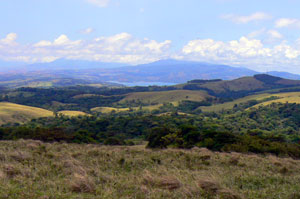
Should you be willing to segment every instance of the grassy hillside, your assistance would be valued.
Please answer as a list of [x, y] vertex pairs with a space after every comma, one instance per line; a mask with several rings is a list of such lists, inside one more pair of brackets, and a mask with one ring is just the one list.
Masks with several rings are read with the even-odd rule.
[[117, 112], [129, 111], [129, 108], [121, 108], [105, 107], [94, 107], [96, 108], [92, 108], [91, 111], [96, 112], [106, 113], [110, 113], [114, 111], [114, 112], [119, 113]]
[[18, 122], [22, 123], [23, 122], [29, 121], [34, 118], [45, 117], [53, 116], [53, 112], [44, 109], [33, 107], [15, 104], [14, 103], [0, 102], [0, 124], [4, 124], [9, 122], [13, 123]]
[[110, 199], [114, 198], [157, 199], [180, 199], [184, 198], [191, 199], [277, 199], [281, 198], [288, 199], [296, 199], [300, 197], [299, 193], [300, 185], [299, 181], [300, 175], [300, 161], [287, 158], [280, 158], [273, 156], [261, 156], [232, 153], [215, 153], [205, 149], [180, 150], [176, 149], [158, 150], [153, 151], [144, 148], [144, 146], [121, 147], [75, 144], [62, 144], [58, 143], [50, 144], [37, 141], [1, 141], [0, 146], [0, 192], [1, 198], [21, 199], [28, 198], [47, 199], [51, 198], [60, 199], [68, 198], [73, 199]]
[[216, 93], [220, 93], [228, 91], [244, 91], [255, 90], [264, 88], [264, 83], [252, 77], [244, 77], [242, 78], [241, 78], [229, 81], [213, 82], [204, 84], [200, 87], [209, 89], [215, 92]]
[[287, 103], [285, 102], [291, 103], [295, 103], [299, 104], [300, 102], [300, 92], [289, 92], [287, 93], [281, 93], [269, 95], [270, 96], [275, 96], [280, 98], [278, 99], [277, 99], [261, 103], [256, 105], [256, 107], [262, 105], [268, 105], [272, 103]]
[[67, 110], [63, 111], [59, 111], [58, 114], [63, 114], [63, 115], [72, 117], [75, 116], [73, 117], [82, 116], [88, 115], [88, 114], [81, 111], [70, 111]]
[[205, 91], [201, 91], [181, 90], [174, 90], [170, 91], [150, 92], [140, 92], [130, 93], [123, 99], [119, 102], [134, 101], [140, 101], [144, 103], [159, 103], [159, 104], [167, 102], [176, 102], [184, 100], [195, 101], [202, 101], [206, 99], [204, 98], [210, 97]]
[[[121, 112], [128, 111], [130, 110], [130, 108], [122, 108], [106, 107], [96, 107], [91, 109], [92, 112], [98, 112], [106, 114], [109, 113], [113, 112], [113, 111], [117, 113]], [[141, 108], [142, 110], [146, 110], [151, 111], [157, 109], [162, 106], [162, 104], [158, 104], [156, 105], [145, 106], [139, 107], [132, 107], [131, 109], [134, 110], [135, 111], [140, 109]]]
[[237, 104], [244, 103], [251, 100], [260, 100], [273, 96], [275, 96], [268, 93], [262, 93], [264, 94], [252, 95], [246, 97], [240, 98], [236, 100], [228, 102], [221, 104], [217, 104], [210, 106], [206, 106], [200, 107], [201, 110], [205, 112], [216, 112], [224, 110], [232, 109], [236, 103]]
[[285, 93], [274, 93], [276, 94], [264, 93], [255, 95], [251, 95], [246, 97], [240, 98], [239, 99], [221, 104], [217, 104], [210, 106], [206, 106], [200, 107], [201, 110], [205, 112], [216, 112], [224, 110], [232, 109], [236, 103], [237, 104], [244, 103], [251, 100], [262, 100], [267, 98], [274, 97], [272, 96], [279, 98], [279, 99], [270, 100], [256, 104], [254, 107], [258, 107], [262, 105], [264, 106], [268, 105], [272, 103], [287, 103], [285, 102], [291, 103], [295, 103], [299, 104], [300, 102], [300, 92], [289, 92]]

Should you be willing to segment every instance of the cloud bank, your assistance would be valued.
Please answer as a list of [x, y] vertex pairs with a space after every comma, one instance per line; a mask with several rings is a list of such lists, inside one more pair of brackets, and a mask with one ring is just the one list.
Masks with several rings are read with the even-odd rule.
[[[281, 34], [275, 30], [265, 30], [263, 29], [249, 34], [248, 36], [244, 36], [239, 39], [226, 42], [209, 39], [199, 39], [188, 41], [180, 50], [175, 51], [171, 48], [172, 44], [171, 40], [159, 41], [146, 38], [140, 39], [126, 32], [109, 36], [98, 37], [90, 40], [72, 40], [66, 35], [62, 34], [52, 41], [44, 40], [31, 44], [24, 45], [17, 42], [17, 33], [11, 33], [0, 39], [0, 59], [4, 60], [8, 60], [32, 62], [49, 62], [59, 58], [91, 60], [109, 62], [118, 62], [134, 64], [145, 63], [167, 58], [173, 58], [226, 64], [244, 66], [260, 71], [275, 70], [288, 70], [292, 72], [300, 73], [300, 38], [295, 41], [291, 44], [284, 40]], [[261, 34], [265, 34], [271, 39], [277, 40], [271, 44], [256, 38]]]
[[262, 12], [257, 12], [247, 16], [242, 16], [231, 14], [229, 14], [221, 16], [223, 19], [226, 19], [238, 24], [246, 24], [250, 22], [257, 21], [268, 20], [272, 18], [272, 16], [266, 13]]

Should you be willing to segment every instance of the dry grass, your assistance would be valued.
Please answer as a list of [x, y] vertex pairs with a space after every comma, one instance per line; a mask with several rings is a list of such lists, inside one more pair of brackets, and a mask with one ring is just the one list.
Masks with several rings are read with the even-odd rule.
[[[98, 112], [106, 114], [113, 112], [119, 113], [120, 112], [128, 111], [131, 109], [129, 108], [122, 108], [106, 107], [94, 107], [96, 108], [92, 108], [91, 111], [96, 112]], [[152, 111], [153, 110], [158, 109], [164, 104], [157, 104], [158, 105], [141, 106], [142, 110]], [[132, 107], [132, 110], [135, 111], [140, 110], [140, 107]]]
[[84, 116], [89, 115], [87, 113], [80, 111], [61, 111], [57, 113], [59, 114], [63, 114], [63, 115], [71, 117]]
[[120, 112], [129, 111], [129, 108], [122, 108], [106, 107], [94, 107], [96, 108], [92, 108], [91, 111], [96, 112], [106, 113], [110, 113], [114, 111], [114, 112], [118, 113]]
[[184, 100], [197, 101], [203, 101], [206, 97], [210, 97], [209, 96], [206, 91], [201, 91], [181, 90], [175, 90], [173, 91], [150, 92], [141, 92], [131, 93], [129, 94], [123, 99], [119, 102], [134, 101], [132, 100], [138, 101], [138, 100], [144, 103], [157, 103], [161, 104], [167, 102], [167, 103], [172, 102], [176, 102]]
[[300, 160], [294, 160], [290, 158], [280, 158], [273, 156], [259, 156], [251, 154], [226, 153], [212, 152], [206, 149], [194, 148], [190, 150], [169, 149], [165, 150], [154, 150], [145, 149], [145, 146], [130, 146], [118, 147], [56, 143], [52, 144], [29, 140], [27, 141], [22, 140], [18, 141], [0, 141], [0, 198], [20, 199], [29, 198], [45, 199], [49, 198], [62, 199], [66, 198], [75, 199], [116, 199], [120, 198], [129, 199], [133, 198], [138, 199], [183, 199], [187, 198], [194, 199], [198, 198], [209, 199], [277, 199], [281, 198], [294, 199], [299, 198], [300, 182]]
[[224, 103], [222, 104], [218, 104], [210, 106], [206, 106], [200, 107], [201, 110], [205, 112], [216, 112], [224, 110], [228, 110], [233, 108], [235, 104], [245, 103], [246, 102], [252, 100], [261, 100], [269, 97], [274, 96], [274, 95], [267, 93], [263, 93], [265, 94], [252, 95], [245, 97], [237, 99], [233, 101]]
[[20, 105], [12, 103], [4, 102], [0, 102], [0, 124], [4, 124], [10, 122], [14, 123], [17, 122], [21, 123], [29, 121], [34, 118], [47, 117], [53, 116], [53, 112], [44, 109], [28, 106]]
[[278, 99], [277, 99], [261, 103], [256, 105], [255, 107], [261, 106], [261, 105], [265, 106], [270, 104], [273, 103], [287, 103], [285, 102], [291, 103], [295, 103], [299, 104], [300, 102], [300, 92], [291, 92], [287, 93], [283, 93], [273, 94], [269, 96], [275, 96], [280, 98]]

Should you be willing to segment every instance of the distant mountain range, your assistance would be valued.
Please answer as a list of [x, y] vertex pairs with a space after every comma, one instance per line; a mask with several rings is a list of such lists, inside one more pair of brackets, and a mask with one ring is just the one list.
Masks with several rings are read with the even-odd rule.
[[[128, 66], [128, 64], [116, 63], [110, 63], [91, 61], [60, 59], [49, 63], [22, 64], [19, 62], [0, 62], [0, 72], [8, 74], [6, 73], [20, 74], [24, 77], [29, 76], [33, 78], [37, 75], [40, 77], [48, 77], [71, 78], [82, 79], [97, 82], [108, 82], [129, 83], [154, 84], [183, 83], [195, 79], [217, 79], [230, 80], [246, 76], [251, 76], [262, 73], [245, 68], [218, 64], [213, 64], [201, 62], [175, 60], [171, 59], [158, 61], [150, 63], [133, 66]], [[267, 74], [289, 79], [300, 80], [300, 75], [284, 72], [272, 71]]]

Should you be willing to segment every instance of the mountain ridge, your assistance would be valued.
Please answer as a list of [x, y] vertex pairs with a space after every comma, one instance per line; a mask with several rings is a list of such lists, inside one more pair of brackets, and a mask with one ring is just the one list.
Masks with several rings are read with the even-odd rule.
[[[231, 80], [245, 76], [251, 76], [263, 73], [242, 67], [237, 67], [221, 64], [214, 64], [203, 62], [190, 61], [170, 59], [159, 60], [151, 63], [130, 66], [120, 63], [111, 63], [77, 60], [59, 59], [52, 62], [31, 64], [24, 66], [19, 66], [14, 71], [11, 67], [11, 73], [18, 74], [22, 74], [23, 77], [31, 77], [38, 74], [41, 77], [47, 77], [51, 76], [63, 78], [70, 78], [81, 79], [100, 82], [132, 83], [139, 82], [148, 82], [149, 85], [159, 83], [171, 83], [175, 84], [182, 83], [195, 79], [203, 79], [201, 80], [216, 79]], [[300, 75], [299, 75], [286, 72], [273, 71], [266, 73], [271, 75], [278, 76], [283, 78], [299, 80], [300, 79]], [[2, 73], [2, 77], [7, 73]]]

